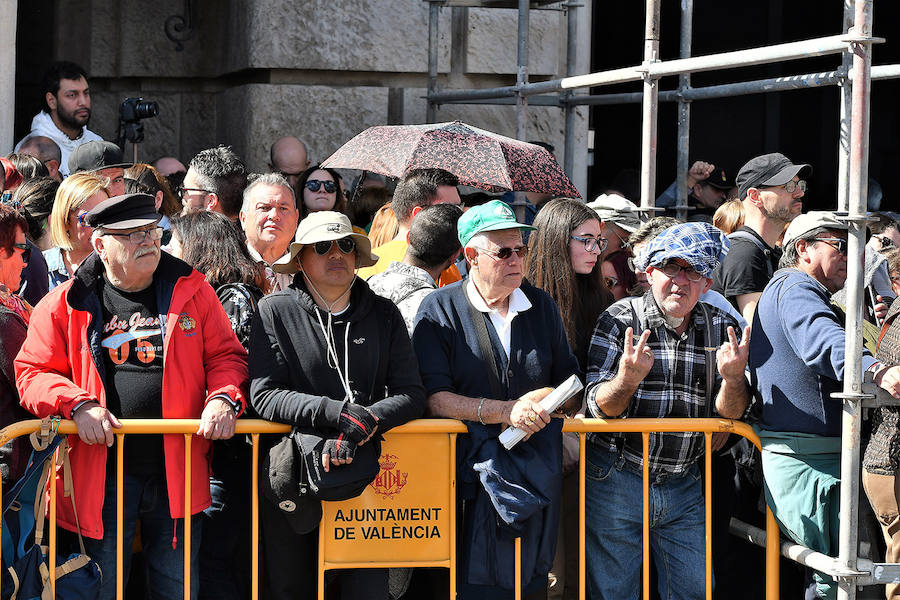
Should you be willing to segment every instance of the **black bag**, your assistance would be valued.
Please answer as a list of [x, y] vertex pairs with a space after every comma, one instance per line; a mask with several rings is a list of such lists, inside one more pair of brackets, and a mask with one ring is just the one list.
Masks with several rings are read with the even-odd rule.
[[349, 464], [333, 467], [326, 473], [322, 466], [322, 451], [327, 437], [315, 431], [295, 429], [271, 448], [262, 461], [262, 476], [260, 485], [263, 495], [280, 509], [297, 534], [309, 533], [318, 525], [322, 514], [320, 501], [343, 501], [359, 496], [380, 472], [381, 437], [376, 435], [364, 445], [357, 447], [353, 461]]

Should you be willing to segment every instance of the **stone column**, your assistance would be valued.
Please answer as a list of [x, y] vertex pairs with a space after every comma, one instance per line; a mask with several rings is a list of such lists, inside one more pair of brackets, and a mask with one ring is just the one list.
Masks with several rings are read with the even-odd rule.
[[15, 90], [15, 74], [16, 54], [15, 50], [17, 19], [17, 0], [0, 0], [0, 45], [0, 154], [4, 155], [12, 150], [14, 143], [14, 112]]

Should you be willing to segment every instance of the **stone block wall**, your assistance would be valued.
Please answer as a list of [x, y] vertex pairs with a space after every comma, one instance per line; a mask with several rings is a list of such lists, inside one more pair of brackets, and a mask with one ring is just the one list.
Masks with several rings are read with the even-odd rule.
[[[322, 160], [365, 127], [388, 123], [421, 123], [425, 121], [428, 53], [428, 2], [415, 0], [193, 0], [193, 33], [179, 52], [164, 33], [166, 21], [184, 16], [184, 0], [160, 0], [150, 4], [136, 0], [57, 0], [56, 56], [81, 62], [91, 74], [94, 106], [91, 128], [108, 139], [115, 138], [118, 106], [125, 97], [140, 96], [160, 104], [160, 116], [144, 121], [146, 137], [138, 156], [146, 161], [168, 153], [186, 162], [199, 150], [220, 143], [232, 145], [254, 171], [265, 169], [270, 142], [282, 135], [298, 135], [309, 143], [312, 158]], [[441, 88], [509, 86], [515, 82], [517, 11], [508, 9], [443, 9], [439, 20], [439, 84]], [[563, 11], [534, 10], [530, 17], [530, 75], [543, 79], [565, 76], [566, 17]], [[516, 133], [514, 106], [446, 105], [439, 108], [437, 121], [458, 119], [511, 137]], [[528, 138], [552, 142], [562, 163], [564, 114], [559, 108], [530, 107]], [[587, 113], [580, 113], [576, 147], [586, 149]], [[582, 64], [587, 64], [589, 18], [583, 19]]]

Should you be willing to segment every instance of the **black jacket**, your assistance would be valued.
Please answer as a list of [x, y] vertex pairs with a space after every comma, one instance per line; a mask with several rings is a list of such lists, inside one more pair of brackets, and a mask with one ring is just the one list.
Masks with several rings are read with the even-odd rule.
[[[345, 393], [336, 369], [329, 365], [324, 334], [317, 317], [327, 326], [327, 313], [316, 306], [302, 278], [299, 274], [288, 289], [263, 297], [254, 320], [249, 344], [251, 389], [251, 403], [262, 418], [303, 427], [311, 426], [324, 433], [336, 429]], [[421, 416], [425, 409], [425, 392], [419, 376], [418, 366], [401, 314], [391, 302], [374, 294], [365, 282], [357, 278], [351, 288], [349, 310], [332, 320], [333, 336], [341, 370], [345, 369], [345, 346], [346, 342], [350, 384], [356, 403], [369, 407], [379, 420], [379, 434]]]

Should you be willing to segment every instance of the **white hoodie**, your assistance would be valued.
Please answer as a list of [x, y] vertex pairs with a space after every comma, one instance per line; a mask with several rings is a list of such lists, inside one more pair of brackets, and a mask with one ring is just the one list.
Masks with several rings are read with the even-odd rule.
[[61, 158], [59, 170], [64, 177], [69, 175], [68, 159], [71, 152], [84, 143], [91, 141], [103, 141], [102, 137], [86, 128], [82, 127], [82, 134], [74, 140], [70, 139], [66, 134], [57, 127], [48, 113], [41, 111], [33, 118], [30, 133], [14, 147], [18, 151], [25, 139], [34, 135], [47, 137], [55, 141], [61, 150]]

